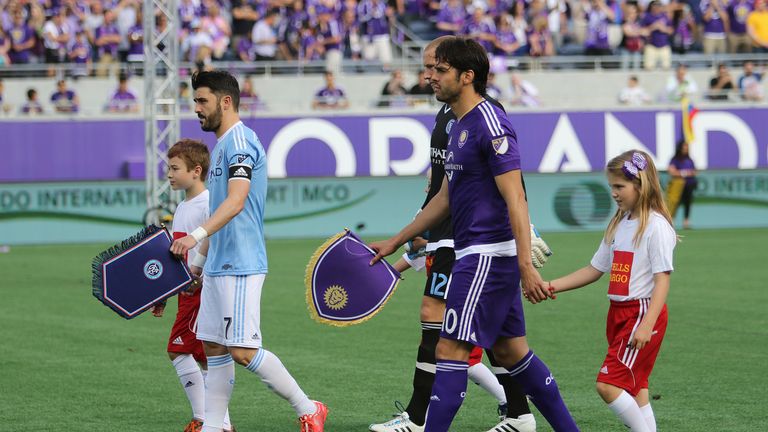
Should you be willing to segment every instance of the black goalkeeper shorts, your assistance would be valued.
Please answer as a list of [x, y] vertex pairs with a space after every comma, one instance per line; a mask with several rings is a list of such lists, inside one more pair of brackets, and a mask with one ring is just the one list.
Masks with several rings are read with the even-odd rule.
[[445, 295], [449, 279], [455, 259], [455, 254], [453, 248], [443, 247], [434, 251], [427, 255], [427, 278], [423, 295], [441, 300], [445, 300]]

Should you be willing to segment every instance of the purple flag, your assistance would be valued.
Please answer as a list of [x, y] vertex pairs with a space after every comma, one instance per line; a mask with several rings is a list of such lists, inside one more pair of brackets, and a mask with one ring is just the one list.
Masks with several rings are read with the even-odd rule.
[[311, 316], [319, 322], [335, 326], [346, 326], [361, 323], [373, 317], [383, 306], [394, 292], [401, 276], [387, 261], [382, 260], [370, 267], [369, 262], [376, 255], [359, 237], [348, 229], [333, 236], [317, 249], [306, 268], [305, 284], [307, 288], [307, 301]]
[[102, 252], [93, 259], [92, 266], [93, 271], [92, 292], [97, 299], [124, 318], [130, 319], [140, 314], [159, 302], [185, 288], [192, 282], [193, 278], [185, 263], [172, 255], [169, 249], [173, 240], [166, 228], [151, 225], [124, 241]]

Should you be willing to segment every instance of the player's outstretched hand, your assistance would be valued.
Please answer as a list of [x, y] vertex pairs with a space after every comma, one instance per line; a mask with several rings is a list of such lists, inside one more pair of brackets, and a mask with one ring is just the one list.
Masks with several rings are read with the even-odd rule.
[[390, 255], [396, 251], [399, 246], [392, 238], [387, 240], [370, 243], [368, 246], [376, 252], [376, 254], [369, 264], [372, 265], [379, 261], [385, 257]]
[[524, 297], [529, 301], [534, 304], [544, 301], [553, 295], [548, 288], [548, 284], [543, 280], [535, 268], [528, 266], [528, 269], [521, 269], [521, 284]]
[[191, 235], [184, 236], [185, 237], [175, 240], [171, 246], [170, 250], [177, 258], [182, 259], [186, 256], [187, 252], [191, 249], [197, 244], [197, 240]]
[[543, 240], [533, 224], [531, 224], [531, 254], [534, 267], [538, 268], [542, 268], [552, 254], [551, 250], [545, 241]]

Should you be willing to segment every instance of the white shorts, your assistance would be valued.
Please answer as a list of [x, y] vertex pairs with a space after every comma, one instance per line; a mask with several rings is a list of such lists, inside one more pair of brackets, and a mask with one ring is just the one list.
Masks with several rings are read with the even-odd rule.
[[260, 348], [262, 343], [262, 337], [260, 329], [260, 300], [265, 274], [237, 276], [213, 276], [205, 275], [197, 326], [197, 339], [230, 347]]

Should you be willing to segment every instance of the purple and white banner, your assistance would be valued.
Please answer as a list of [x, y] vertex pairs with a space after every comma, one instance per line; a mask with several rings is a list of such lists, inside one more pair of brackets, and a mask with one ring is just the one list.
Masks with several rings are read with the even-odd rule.
[[[429, 166], [429, 140], [434, 116], [423, 115], [363, 115], [271, 118], [265, 117], [245, 118], [244, 123], [256, 131], [268, 153], [269, 173], [271, 178], [301, 177], [417, 175], [423, 173]], [[143, 177], [144, 143], [143, 120], [0, 121], [0, 182], [112, 180]], [[602, 170], [607, 160], [627, 149], [640, 148], [649, 151], [661, 166], [666, 166], [681, 135], [680, 113], [676, 111], [645, 111], [511, 113], [510, 117], [516, 129], [522, 150], [524, 171], [533, 172], [586, 172]], [[694, 119], [693, 127], [696, 140], [691, 146], [691, 155], [699, 169], [747, 169], [768, 167], [768, 108], [745, 108], [722, 110], [701, 110]], [[201, 139], [212, 147], [215, 136], [201, 131], [196, 119], [184, 119], [182, 123], [182, 136]]]

